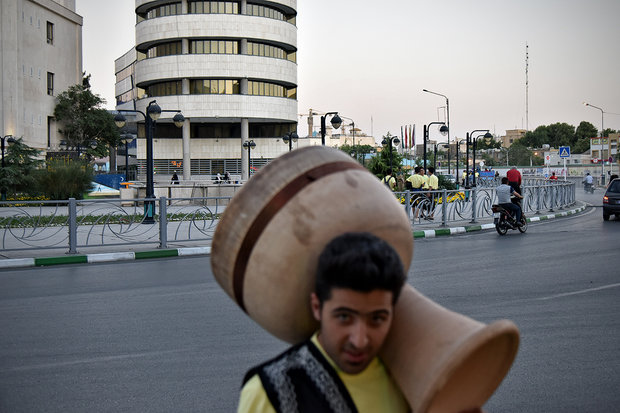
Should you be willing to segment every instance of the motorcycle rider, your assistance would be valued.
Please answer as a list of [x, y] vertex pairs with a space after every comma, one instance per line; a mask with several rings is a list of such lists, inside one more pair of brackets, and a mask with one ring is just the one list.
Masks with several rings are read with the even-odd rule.
[[496, 192], [498, 200], [498, 204], [505, 209], [509, 211], [514, 218], [518, 227], [522, 226], [521, 220], [522, 212], [520, 205], [515, 203], [511, 202], [511, 196], [514, 196], [520, 199], [524, 197], [511, 186], [509, 185], [509, 181], [507, 177], [503, 177], [501, 180], [501, 184], [496, 188]]
[[593, 177], [589, 174], [591, 173], [587, 172], [583, 182], [584, 184], [584, 189], [587, 193], [588, 191], [593, 192], [592, 185], [593, 187]]

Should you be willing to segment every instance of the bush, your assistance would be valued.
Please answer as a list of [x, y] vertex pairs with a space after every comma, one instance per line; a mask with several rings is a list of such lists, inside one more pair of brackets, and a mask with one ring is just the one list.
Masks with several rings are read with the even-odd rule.
[[51, 161], [47, 163], [47, 168], [39, 171], [38, 180], [38, 187], [40, 192], [46, 195], [49, 199], [56, 200], [65, 200], [71, 198], [82, 199], [84, 192], [90, 190], [94, 174], [92, 165], [85, 161], [70, 161], [65, 163], [64, 161]]

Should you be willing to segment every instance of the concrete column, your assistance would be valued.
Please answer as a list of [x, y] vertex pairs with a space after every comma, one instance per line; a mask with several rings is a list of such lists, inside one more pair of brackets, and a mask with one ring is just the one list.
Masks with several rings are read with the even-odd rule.
[[241, 0], [240, 7], [240, 14], [245, 15], [247, 10], [247, 0]]
[[249, 140], [249, 120], [246, 118], [241, 118], [241, 144], [240, 148], [241, 152], [241, 172], [242, 180], [246, 180], [249, 179], [248, 156], [248, 150], [243, 147], [243, 143]]
[[190, 119], [186, 118], [185, 119], [182, 129], [183, 158], [183, 180], [191, 180], [191, 164], [190, 141]]
[[239, 54], [244, 55], [248, 54], [248, 40], [244, 38], [242, 40], [241, 38], [239, 49]]
[[188, 14], [188, 10], [189, 8], [188, 4], [188, 0], [182, 0], [181, 4], [182, 6], [182, 14]]
[[248, 79], [246, 78], [242, 78], [240, 81], [240, 94], [243, 95], [247, 95], [248, 93]]

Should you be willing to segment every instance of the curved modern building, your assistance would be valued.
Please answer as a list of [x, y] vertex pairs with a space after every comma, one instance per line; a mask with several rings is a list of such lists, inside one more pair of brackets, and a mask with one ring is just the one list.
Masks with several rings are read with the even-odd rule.
[[[156, 127], [153, 149], [156, 173], [169, 175], [175, 170], [183, 171], [183, 179], [188, 180], [193, 175], [210, 175], [227, 172], [248, 178], [248, 151], [243, 149], [243, 143], [252, 139], [256, 145], [251, 154], [252, 165], [259, 166], [283, 153], [286, 148], [281, 139], [287, 132], [296, 130], [297, 110], [297, 49], [296, 0], [265, 1], [261, 0], [217, 1], [136, 0], [136, 47], [116, 61], [116, 84], [117, 110], [134, 109], [145, 113], [148, 103], [155, 99], [163, 111]], [[137, 151], [139, 173], [143, 172], [146, 164], [144, 128], [139, 125]], [[170, 121], [178, 109], [185, 117], [185, 123], [180, 130]]]

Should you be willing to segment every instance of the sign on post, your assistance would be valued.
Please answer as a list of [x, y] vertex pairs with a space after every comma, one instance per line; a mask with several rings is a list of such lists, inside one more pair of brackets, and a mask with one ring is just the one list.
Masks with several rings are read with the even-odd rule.
[[559, 157], [562, 158], [566, 158], [570, 157], [570, 147], [568, 146], [563, 146], [559, 147]]

